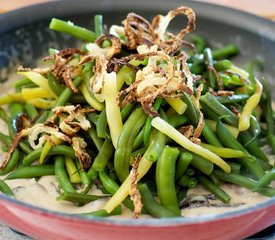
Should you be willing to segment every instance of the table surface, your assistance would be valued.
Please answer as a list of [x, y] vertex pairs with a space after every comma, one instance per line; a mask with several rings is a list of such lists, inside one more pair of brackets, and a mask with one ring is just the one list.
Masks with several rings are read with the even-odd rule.
[[[250, 13], [258, 15], [271, 19], [275, 20], [275, 0], [201, 0], [199, 1], [213, 3], [225, 6], [230, 7], [249, 12]], [[20, 8], [27, 6], [44, 2], [50, 1], [52, 0], [0, 0], [0, 13], [2, 13]], [[5, 240], [27, 240], [31, 238], [19, 235], [12, 231], [6, 226], [0, 223], [0, 239]]]
[[[199, 0], [203, 2], [208, 2], [239, 9], [245, 11], [258, 15], [265, 17], [270, 18], [275, 20], [275, 1], [273, 0]], [[9, 11], [26, 6], [43, 2], [52, 1], [50, 0], [0, 0], [0, 13], [3, 12]]]

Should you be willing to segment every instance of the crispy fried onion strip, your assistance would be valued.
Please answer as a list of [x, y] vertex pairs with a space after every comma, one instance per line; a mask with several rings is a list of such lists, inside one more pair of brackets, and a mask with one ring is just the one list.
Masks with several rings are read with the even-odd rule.
[[91, 127], [90, 123], [87, 119], [85, 115], [85, 113], [92, 112], [95, 110], [91, 108], [83, 108], [82, 109], [80, 105], [73, 106], [75, 105], [70, 105], [66, 106], [60, 106], [53, 109], [52, 108], [53, 115], [51, 119], [49, 119], [47, 124], [53, 124], [55, 121], [57, 117], [59, 117], [64, 120], [60, 121], [59, 127], [62, 131], [64, 133], [69, 136], [73, 136], [74, 135], [81, 129], [85, 130], [86, 131]]
[[[158, 46], [159, 48], [168, 53], [172, 53], [176, 51], [181, 45], [186, 45], [186, 42], [182, 40], [184, 36], [195, 29], [195, 20], [196, 22], [195, 14], [192, 9], [184, 6], [183, 6], [168, 12], [166, 16], [160, 15], [155, 16], [151, 24], [147, 20], [140, 16], [134, 13], [129, 13], [123, 23], [124, 25], [124, 32], [126, 37], [128, 41], [128, 47], [131, 49], [136, 49], [137, 46], [147, 42], [148, 43], [152, 43]], [[187, 16], [187, 26], [182, 29], [177, 35], [175, 35], [167, 31], [170, 22], [177, 16], [182, 14]]]
[[78, 137], [73, 137], [72, 140], [72, 147], [74, 150], [76, 157], [79, 159], [81, 166], [82, 169], [86, 170], [91, 166], [92, 160], [90, 156], [86, 151], [87, 143], [82, 139], [84, 138]]
[[139, 163], [141, 159], [141, 156], [137, 156], [134, 160], [133, 165], [132, 163], [132, 168], [130, 172], [130, 187], [129, 191], [130, 199], [133, 201], [134, 205], [134, 218], [139, 218], [142, 210], [143, 205], [141, 201], [141, 195], [137, 186], [138, 180], [138, 169]]
[[[157, 46], [153, 46], [149, 49], [147, 46], [143, 45], [138, 47], [139, 56], [148, 57], [148, 65], [136, 73], [136, 77], [135, 81], [127, 88], [123, 90], [119, 94], [119, 99], [122, 99], [121, 103], [120, 103], [122, 107], [132, 102], [139, 102], [142, 106], [145, 112], [149, 115], [153, 117], [158, 115], [156, 111], [152, 107], [154, 101], [157, 97], [172, 98], [180, 97], [183, 91], [191, 94], [192, 90], [186, 85], [185, 81], [185, 77], [182, 73], [181, 69], [183, 68], [178, 65], [175, 69], [173, 58], [161, 51], [156, 51]], [[163, 62], [159, 65], [158, 62]], [[183, 64], [180, 61], [179, 64]]]
[[[106, 34], [108, 35], [102, 35], [98, 38], [96, 40], [94, 43], [90, 43], [86, 45], [86, 47], [89, 53], [80, 61], [80, 64], [83, 64], [87, 62], [92, 60], [97, 57], [104, 56], [106, 60], [107, 59], [109, 60], [110, 59], [116, 54], [120, 52], [121, 48], [121, 40], [117, 37], [111, 34]], [[101, 47], [102, 43], [106, 40], [108, 40], [111, 42], [111, 46], [110, 46], [103, 48]]]
[[43, 124], [35, 124], [35, 125], [29, 128], [22, 129], [21, 131], [16, 134], [11, 145], [10, 146], [8, 151], [6, 155], [5, 156], [4, 160], [1, 164], [0, 168], [2, 168], [6, 165], [9, 160], [11, 155], [14, 150], [18, 145], [21, 139], [28, 136], [28, 141], [30, 145], [33, 149], [37, 149], [42, 147], [44, 143], [48, 140], [50, 136], [54, 136], [57, 138], [69, 143], [71, 143], [71, 139], [66, 135], [63, 133], [59, 131], [58, 127], [52, 126], [46, 126]]
[[52, 56], [45, 58], [45, 60], [50, 59], [54, 59], [54, 63], [51, 69], [51, 73], [55, 76], [57, 80], [64, 84], [74, 92], [78, 92], [77, 87], [76, 89], [71, 80], [75, 77], [79, 75], [81, 70], [80, 65], [75, 65], [70, 62], [75, 55], [75, 54], [84, 55], [85, 55], [85, 52], [78, 48], [67, 48], [60, 51]]

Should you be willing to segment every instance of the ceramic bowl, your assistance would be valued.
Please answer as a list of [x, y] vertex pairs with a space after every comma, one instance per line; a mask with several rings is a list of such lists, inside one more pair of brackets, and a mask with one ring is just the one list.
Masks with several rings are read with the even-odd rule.
[[[243, 65], [248, 59], [257, 58], [265, 63], [265, 75], [274, 77], [275, 69], [275, 23], [265, 19], [235, 10], [218, 6], [195, 1], [159, 0], [141, 0], [137, 1], [117, 0], [104, 0], [100, 1], [90, 0], [65, 0], [36, 5], [0, 15], [0, 79], [3, 83], [9, 74], [15, 72], [15, 65], [19, 63], [25, 66], [34, 66], [35, 60], [46, 54], [49, 47], [62, 48], [79, 44], [75, 40], [65, 35], [48, 30], [49, 21], [53, 17], [70, 20], [80, 25], [88, 27], [92, 26], [93, 15], [99, 13], [104, 15], [104, 22], [108, 25], [121, 22], [128, 12], [135, 12], [149, 19], [159, 13], [164, 13], [181, 5], [189, 6], [195, 10], [197, 17], [197, 26], [196, 33], [203, 36], [213, 45], [221, 45], [234, 42], [241, 50], [240, 55], [233, 60]], [[94, 239], [98, 240], [107, 239], [117, 240], [122, 239], [140, 239], [144, 240], [165, 239], [194, 239], [198, 240], [207, 239], [237, 240], [242, 239], [259, 231], [275, 223], [275, 197], [257, 205], [222, 214], [190, 218], [156, 219], [143, 219], [137, 220], [131, 219], [89, 218], [82, 218], [39, 208], [16, 200], [6, 196], [0, 195], [0, 220], [17, 230], [37, 239], [53, 240], [58, 239]], [[174, 28], [180, 28], [181, 20], [172, 22]]]

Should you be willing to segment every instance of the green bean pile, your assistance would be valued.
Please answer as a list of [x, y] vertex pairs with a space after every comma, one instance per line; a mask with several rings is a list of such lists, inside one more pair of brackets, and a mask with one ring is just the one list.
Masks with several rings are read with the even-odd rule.
[[[229, 59], [240, 51], [235, 45], [231, 44], [219, 49], [212, 49], [203, 38], [193, 35], [187, 41], [182, 39], [195, 28], [195, 15], [192, 9], [183, 6], [169, 12], [166, 16], [156, 16], [151, 23], [137, 14], [131, 13], [125, 19], [122, 26], [112, 26], [108, 32], [104, 26], [102, 15], [96, 15], [94, 19], [94, 31], [57, 19], [52, 19], [50, 29], [69, 34], [84, 41], [82, 48], [50, 49], [49, 56], [44, 59], [47, 64], [45, 67], [32, 69], [21, 67], [17, 71], [23, 77], [13, 83], [14, 91], [0, 96], [0, 105], [8, 108], [0, 108], [0, 119], [7, 125], [8, 133], [0, 133], [0, 140], [4, 155], [0, 168], [0, 175], [4, 177], [0, 182], [0, 191], [11, 196], [15, 195], [5, 181], [11, 179], [34, 178], [38, 179], [43, 176], [54, 175], [58, 182], [60, 194], [56, 201], [65, 200], [80, 206], [101, 198], [107, 198], [105, 207], [94, 212], [83, 213], [82, 215], [103, 217], [121, 213], [121, 205], [131, 209], [137, 218], [142, 214], [148, 214], [157, 218], [181, 216], [182, 201], [186, 196], [188, 189], [196, 188], [200, 184], [222, 202], [229, 204], [231, 197], [221, 188], [223, 183], [235, 184], [269, 197], [275, 196], [275, 189], [270, 184], [275, 178], [274, 165], [261, 147], [268, 145], [271, 151], [275, 153], [274, 117], [270, 89], [265, 78], [256, 79], [254, 71], [262, 66], [258, 61], [250, 61], [246, 69], [238, 67]], [[180, 14], [187, 15], [188, 23], [177, 35], [167, 32], [167, 23]], [[90, 189], [95, 186], [103, 192], [102, 196], [89, 194]]]

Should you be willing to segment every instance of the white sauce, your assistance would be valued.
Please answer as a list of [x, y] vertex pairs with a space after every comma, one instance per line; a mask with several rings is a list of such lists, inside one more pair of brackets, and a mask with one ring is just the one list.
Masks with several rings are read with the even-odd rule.
[[[44, 176], [37, 181], [34, 179], [23, 179], [7, 180], [6, 182], [14, 192], [15, 198], [21, 201], [43, 208], [55, 211], [74, 214], [81, 213], [86, 213], [102, 209], [108, 199], [109, 198], [105, 198], [94, 201], [79, 207], [73, 203], [61, 200], [57, 201], [56, 199], [60, 194], [55, 176]], [[209, 201], [210, 204], [206, 206], [190, 207], [183, 208], [181, 212], [183, 216], [190, 217], [222, 213], [232, 211], [236, 209], [254, 205], [270, 198], [250, 191], [250, 190], [234, 185], [225, 184], [221, 187], [231, 196], [230, 206], [223, 206], [219, 200], [213, 200]], [[197, 188], [188, 190], [188, 195], [198, 196], [210, 194], [199, 185]], [[132, 218], [133, 214], [131, 211], [123, 207], [123, 214], [119, 216], [115, 216], [113, 217], [126, 218]], [[95, 187], [90, 190], [89, 194], [101, 195], [103, 193]], [[7, 134], [7, 129], [3, 121], [0, 120], [0, 131]], [[0, 84], [4, 93], [7, 89], [11, 89], [10, 80], [4, 85]], [[275, 160], [273, 156], [270, 162], [274, 164]], [[0, 150], [0, 161], [3, 156], [3, 154]], [[145, 218], [150, 218], [150, 216], [141, 216]], [[210, 206], [216, 204], [220, 206]], [[275, 186], [275, 182], [273, 182], [274, 188]]]

